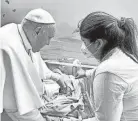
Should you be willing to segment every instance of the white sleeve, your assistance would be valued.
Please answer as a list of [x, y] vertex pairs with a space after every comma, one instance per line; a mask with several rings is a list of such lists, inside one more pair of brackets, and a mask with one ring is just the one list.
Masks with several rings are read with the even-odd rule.
[[42, 70], [43, 71], [44, 79], [50, 79], [52, 75], [53, 72], [48, 68], [46, 64], [42, 59], [41, 57]]
[[42, 79], [51, 79], [55, 81], [58, 81], [60, 79], [60, 75], [56, 73], [55, 73], [48, 68], [43, 59], [42, 59], [40, 54], [39, 53], [40, 57], [40, 63], [39, 64], [40, 68], [40, 72], [42, 76]]
[[38, 71], [40, 75], [41, 79], [50, 79], [53, 72], [49, 69], [42, 58], [40, 54], [40, 52], [39, 52], [35, 53], [36, 60], [35, 58], [36, 63], [35, 63]]
[[86, 70], [86, 77], [91, 78], [93, 78], [95, 71], [95, 69], [89, 69], [91, 70]]
[[104, 72], [104, 73], [99, 74], [95, 77], [93, 85], [94, 94], [95, 110], [96, 111], [95, 114], [98, 121], [120, 121], [123, 110], [123, 97], [126, 90], [128, 86], [128, 84], [120, 78], [117, 76], [108, 72]]

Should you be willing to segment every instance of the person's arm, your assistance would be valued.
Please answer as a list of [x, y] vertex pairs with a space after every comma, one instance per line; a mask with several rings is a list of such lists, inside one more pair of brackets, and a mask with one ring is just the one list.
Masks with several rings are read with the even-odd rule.
[[76, 74], [75, 78], [77, 79], [86, 77], [90, 79], [91, 78], [93, 78], [95, 71], [95, 69], [83, 70], [82, 68], [80, 69], [76, 72]]
[[122, 79], [115, 75], [108, 72], [104, 73], [102, 73], [96, 76], [94, 80], [93, 87], [94, 93], [95, 111], [96, 111], [95, 114], [98, 121], [120, 121], [123, 110], [123, 97], [126, 89], [128, 85], [127, 83], [122, 80]]
[[56, 82], [58, 83], [56, 84], [60, 84], [59, 85], [62, 89], [66, 88], [66, 84], [64, 83], [66, 83], [62, 75], [61, 75], [57, 73], [55, 73], [49, 69], [41, 57], [41, 56], [38, 52], [39, 56], [39, 64], [40, 72], [42, 76], [43, 77], [41, 77], [43, 81], [48, 80], [46, 79], [50, 79]]
[[41, 56], [40, 53], [37, 53], [37, 55], [39, 60], [38, 63], [39, 61], [39, 66], [40, 72], [42, 77], [40, 77], [44, 80], [49, 79], [55, 80], [53, 81], [58, 81], [60, 79], [60, 75], [56, 73], [55, 73], [48, 68]]
[[87, 70], [86, 70], [85, 74], [87, 78], [93, 78], [95, 73], [95, 68]]

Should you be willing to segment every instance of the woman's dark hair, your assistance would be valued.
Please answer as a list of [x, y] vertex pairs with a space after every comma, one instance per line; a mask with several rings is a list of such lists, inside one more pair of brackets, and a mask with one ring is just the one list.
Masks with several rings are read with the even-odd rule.
[[107, 43], [103, 49], [102, 53], [102, 57], [113, 48], [118, 47], [126, 54], [134, 60], [132, 56], [133, 56], [137, 59], [135, 60], [138, 61], [138, 55], [136, 38], [137, 32], [137, 28], [132, 18], [121, 18], [121, 20], [118, 19], [114, 17], [109, 14], [102, 12], [93, 12], [84, 18], [79, 25], [79, 29], [80, 33], [81, 36], [88, 39], [92, 42], [96, 41], [98, 39], [103, 39], [107, 40]]

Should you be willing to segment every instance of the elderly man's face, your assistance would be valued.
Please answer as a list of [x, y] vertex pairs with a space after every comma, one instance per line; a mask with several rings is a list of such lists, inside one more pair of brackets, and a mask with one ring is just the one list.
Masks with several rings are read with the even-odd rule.
[[45, 45], [49, 45], [50, 44], [50, 40], [55, 36], [55, 25], [43, 25], [40, 30], [39, 33], [38, 33], [36, 38], [35, 39], [35, 44], [34, 51], [36, 52], [41, 51], [39, 50], [45, 46]]

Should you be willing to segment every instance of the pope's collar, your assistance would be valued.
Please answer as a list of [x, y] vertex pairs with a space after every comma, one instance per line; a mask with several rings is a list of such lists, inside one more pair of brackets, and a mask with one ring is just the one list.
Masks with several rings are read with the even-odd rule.
[[33, 49], [32, 48], [27, 38], [21, 25], [20, 24], [16, 25], [18, 26], [19, 33], [21, 37], [23, 45], [24, 45], [25, 49], [27, 52], [27, 53], [31, 52], [29, 51]]

